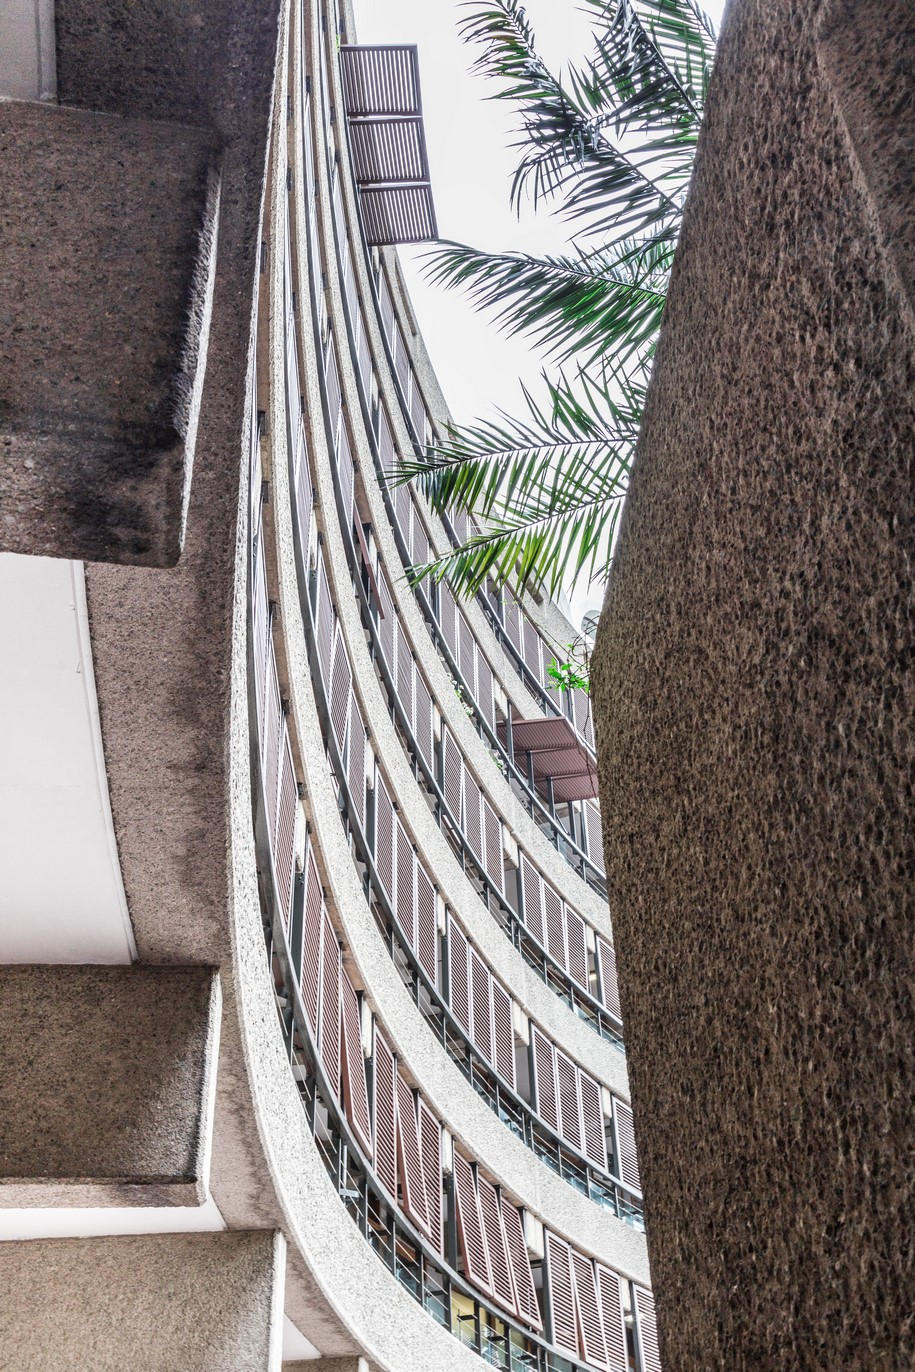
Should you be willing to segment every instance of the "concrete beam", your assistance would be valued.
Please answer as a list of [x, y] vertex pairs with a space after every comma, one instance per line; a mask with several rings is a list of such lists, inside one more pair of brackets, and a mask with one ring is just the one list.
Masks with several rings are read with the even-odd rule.
[[0, 1245], [0, 1344], [4, 1366], [59, 1372], [119, 1372], [128, 1367], [138, 1372], [280, 1372], [281, 1350], [284, 1243], [280, 1235], [265, 1231], [13, 1242]]
[[13, 966], [0, 969], [0, 1039], [5, 1051], [0, 1082], [0, 1206], [196, 1205], [206, 1198], [221, 1001], [217, 973], [202, 967], [138, 967]]
[[4, 102], [0, 104], [0, 183], [4, 187], [0, 234], [4, 287], [0, 308], [0, 547], [9, 551], [161, 566], [174, 564], [182, 548], [211, 312], [219, 194], [212, 134], [184, 126], [31, 103]]

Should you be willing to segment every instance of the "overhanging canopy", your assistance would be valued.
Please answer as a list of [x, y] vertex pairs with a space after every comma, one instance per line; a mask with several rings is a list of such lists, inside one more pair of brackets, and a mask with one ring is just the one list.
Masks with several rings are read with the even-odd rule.
[[[597, 770], [592, 758], [568, 720], [561, 717], [538, 717], [527, 720], [512, 719], [512, 744], [516, 759], [523, 754], [530, 754], [535, 781], [546, 783], [548, 778], [552, 783], [554, 801], [565, 802], [594, 798], [598, 792]], [[506, 725], [499, 725], [501, 738], [506, 738]]]

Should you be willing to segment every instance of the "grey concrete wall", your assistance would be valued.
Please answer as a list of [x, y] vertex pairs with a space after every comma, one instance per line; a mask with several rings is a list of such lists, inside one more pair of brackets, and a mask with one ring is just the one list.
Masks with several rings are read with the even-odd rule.
[[734, 1], [727, 13], [630, 494], [597, 644], [597, 716], [607, 859], [664, 1365], [671, 1372], [701, 1368], [908, 1369], [915, 1363], [911, 1253], [913, 1024], [912, 777], [913, 320], [911, 287], [913, 187], [912, 20], [910, 4]]

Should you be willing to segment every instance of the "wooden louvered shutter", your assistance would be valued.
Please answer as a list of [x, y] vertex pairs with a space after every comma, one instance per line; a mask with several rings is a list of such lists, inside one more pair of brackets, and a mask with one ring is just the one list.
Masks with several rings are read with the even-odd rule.
[[538, 872], [523, 854], [520, 858], [525, 925], [539, 942], [545, 946], [545, 939], [543, 919], [543, 900], [541, 879]]
[[495, 1066], [499, 1077], [514, 1089], [516, 1084], [514, 1038], [512, 1015], [512, 1001], [502, 986], [496, 979], [492, 977], [493, 1014]]
[[503, 621], [509, 642], [520, 652], [522, 644], [521, 617], [521, 611], [518, 602], [511, 593], [507, 591], [504, 602]]
[[411, 526], [412, 504], [408, 487], [404, 485], [400, 485], [395, 488], [393, 496], [395, 518], [401, 532], [406, 549], [406, 557], [408, 561], [412, 560], [412, 531]]
[[494, 1186], [478, 1173], [477, 1178], [477, 1190], [489, 1254], [494, 1300], [510, 1313], [517, 1313], [517, 1304], [512, 1277], [512, 1271], [497, 1193]]
[[599, 809], [589, 801], [585, 801], [583, 807], [587, 840], [588, 853], [591, 860], [603, 873], [604, 863], [601, 819]]
[[367, 1157], [371, 1160], [372, 1152], [371, 1123], [366, 1081], [365, 1062], [362, 1050], [360, 1009], [357, 995], [347, 974], [343, 970], [341, 979], [344, 1104], [348, 1121]]
[[565, 939], [565, 924], [563, 903], [557, 892], [544, 880], [542, 886], [544, 898], [544, 911], [547, 949], [555, 961], [566, 969], [567, 961]]
[[395, 1095], [395, 1071], [394, 1056], [375, 1023], [373, 1054], [374, 1076], [374, 1141], [375, 1171], [382, 1184], [393, 1199], [397, 1201], [397, 1169]]
[[351, 694], [348, 747], [347, 754], [347, 780], [352, 803], [360, 828], [365, 829], [365, 802], [366, 780], [365, 754], [366, 750], [366, 731], [355, 696]]
[[554, 1131], [559, 1129], [557, 1105], [557, 1094], [554, 1046], [533, 1023], [531, 1028], [535, 1105], [538, 1114]]
[[449, 981], [450, 1005], [453, 1014], [468, 1035], [472, 1037], [470, 1014], [470, 989], [468, 959], [469, 947], [464, 933], [449, 915], [448, 931]]
[[481, 791], [475, 780], [465, 766], [464, 771], [464, 818], [463, 831], [469, 847], [481, 868], [484, 866], [483, 854], [481, 810]]
[[417, 670], [414, 676], [415, 697], [414, 704], [414, 733], [419, 753], [430, 770], [434, 768], [434, 748], [432, 699], [425, 682]]
[[395, 464], [394, 443], [390, 425], [384, 405], [380, 405], [378, 415], [378, 443], [380, 463], [383, 471], [386, 475], [393, 474]]
[[476, 693], [475, 648], [474, 638], [463, 612], [458, 611], [457, 623], [458, 627], [458, 664], [459, 670], [471, 698], [475, 699]]
[[330, 711], [332, 731], [342, 756], [348, 718], [351, 683], [351, 671], [341, 631], [338, 624], [334, 639], [330, 694]]
[[498, 891], [502, 892], [504, 888], [504, 873], [501, 822], [487, 799], [483, 796], [482, 801], [485, 849], [485, 865], [487, 873]]
[[334, 616], [323, 556], [319, 550], [317, 561], [317, 583], [315, 617], [316, 648], [319, 667], [325, 685], [329, 684], [330, 676], [331, 652], [333, 640]]
[[628, 1372], [629, 1365], [628, 1360], [626, 1333], [621, 1295], [621, 1283], [618, 1274], [598, 1263], [596, 1267], [604, 1337], [609, 1372]]
[[441, 1125], [420, 1095], [418, 1099], [419, 1133], [430, 1235], [436, 1251], [441, 1254], [443, 1247], [443, 1202], [441, 1140]]
[[389, 899], [393, 902], [394, 896], [394, 820], [393, 807], [381, 774], [376, 771], [375, 798], [375, 863], [381, 883]]
[[607, 1368], [607, 1355], [603, 1331], [594, 1265], [590, 1259], [573, 1249], [572, 1256], [578, 1329], [582, 1353], [586, 1361], [596, 1367]]
[[444, 773], [443, 780], [443, 788], [446, 804], [455, 823], [460, 827], [462, 820], [463, 765], [457, 744], [449, 731], [443, 730]]
[[621, 1013], [617, 975], [615, 950], [611, 944], [597, 935], [596, 942], [597, 959], [600, 975], [602, 1003], [617, 1019], [621, 1019]]
[[458, 1237], [466, 1278], [487, 1295], [493, 1296], [492, 1277], [488, 1251], [477, 1192], [471, 1166], [455, 1148], [453, 1156], [453, 1175]]
[[636, 1320], [642, 1372], [661, 1372], [661, 1364], [658, 1345], [655, 1305], [653, 1294], [645, 1288], [634, 1286]]
[[384, 574], [379, 568], [376, 580], [378, 591], [378, 637], [382, 655], [391, 673], [396, 676], [394, 650], [396, 619], [391, 595]]
[[578, 914], [566, 906], [566, 926], [567, 934], [568, 970], [573, 980], [585, 990], [590, 991], [590, 984], [587, 949], [584, 922]]
[[493, 673], [488, 661], [478, 649], [477, 656], [477, 702], [481, 713], [491, 728], [495, 728]]
[[426, 531], [421, 522], [418, 508], [414, 503], [413, 526], [413, 551], [414, 561], [417, 566], [426, 565], [429, 561], [429, 541]]
[[457, 612], [455, 600], [448, 586], [444, 583], [440, 583], [438, 588], [439, 600], [439, 611], [438, 618], [443, 637], [450, 651], [453, 658], [457, 659]]
[[621, 1180], [631, 1187], [641, 1191], [641, 1185], [636, 1150], [632, 1110], [621, 1101], [614, 1097], [613, 1106], [616, 1140], [617, 1164]]
[[397, 878], [396, 907], [399, 924], [411, 947], [416, 948], [415, 856], [411, 842], [399, 819], [395, 819]]
[[415, 1101], [413, 1092], [397, 1071], [397, 1134], [399, 1171], [401, 1186], [402, 1207], [405, 1212], [424, 1233], [429, 1234], [430, 1228]]
[[470, 953], [473, 1041], [484, 1058], [492, 1064], [493, 1058], [492, 1006], [490, 975], [487, 966], [474, 948], [470, 948]]
[[578, 1358], [579, 1351], [570, 1248], [568, 1243], [546, 1230], [545, 1239], [549, 1293], [549, 1304], [552, 1327], [552, 1341], [556, 1347], [573, 1358]]
[[423, 397], [415, 375], [411, 373], [411, 389], [410, 408], [411, 418], [418, 438], [421, 444], [425, 442], [426, 412]]
[[322, 891], [310, 845], [306, 864], [305, 921], [303, 940], [303, 963], [301, 985], [303, 1003], [313, 1035], [317, 1041], [321, 954], [322, 916]]
[[514, 1205], [503, 1197], [502, 1202], [502, 1213], [512, 1271], [517, 1307], [520, 1318], [536, 1330], [542, 1329], [542, 1319], [530, 1264], [530, 1260], [524, 1236], [523, 1225], [520, 1213]]
[[416, 867], [416, 950], [420, 963], [434, 985], [437, 984], [437, 934], [435, 889], [422, 863], [417, 860]]
[[340, 1091], [340, 982], [341, 966], [340, 947], [325, 907], [323, 914], [322, 955], [322, 980], [319, 1047], [321, 1057], [330, 1086], [338, 1099]]
[[585, 1072], [578, 1068], [582, 1111], [584, 1152], [589, 1161], [602, 1169], [606, 1169], [606, 1142], [604, 1116], [601, 1101], [601, 1093], [599, 1084]]
[[398, 620], [396, 634], [397, 672], [397, 694], [404, 711], [408, 727], [412, 733], [413, 725], [413, 660], [408, 640]]
[[[540, 683], [542, 670], [541, 649], [541, 641], [539, 633], [525, 614], [522, 619], [523, 652], [524, 660], [536, 680]], [[547, 661], [551, 660], [548, 656]]]
[[578, 1088], [578, 1068], [565, 1053], [556, 1049], [556, 1061], [559, 1101], [559, 1116], [560, 1132], [563, 1138], [580, 1153], [583, 1149], [581, 1115]]

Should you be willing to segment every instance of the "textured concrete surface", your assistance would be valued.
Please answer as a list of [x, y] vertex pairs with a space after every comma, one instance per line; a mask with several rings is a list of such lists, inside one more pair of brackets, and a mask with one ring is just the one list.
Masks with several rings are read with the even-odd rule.
[[0, 303], [0, 546], [18, 552], [168, 565], [180, 555], [207, 342], [218, 201], [217, 163], [210, 133], [169, 123], [130, 119], [49, 105], [0, 103], [0, 180], [4, 188], [0, 228], [5, 288]]
[[212, 1098], [221, 1005], [218, 978], [209, 968], [16, 966], [0, 968], [0, 1037], [4, 1050], [4, 1067], [0, 1079], [0, 1203], [7, 1205], [192, 1205], [205, 1199], [212, 1117]]
[[152, 1235], [109, 1238], [50, 1240], [0, 1245], [0, 1287], [5, 1295], [0, 1310], [0, 1362], [17, 1372], [121, 1372], [127, 1367], [141, 1372], [279, 1372], [281, 1362], [283, 1242], [275, 1233]]
[[711, 1368], [908, 1369], [915, 1363], [911, 1095], [913, 1075], [912, 767], [913, 325], [911, 285], [913, 128], [911, 7], [906, 4], [735, 1], [727, 14], [623, 529], [598, 637], [596, 685], [605, 840], [662, 1351], [666, 1372]]

